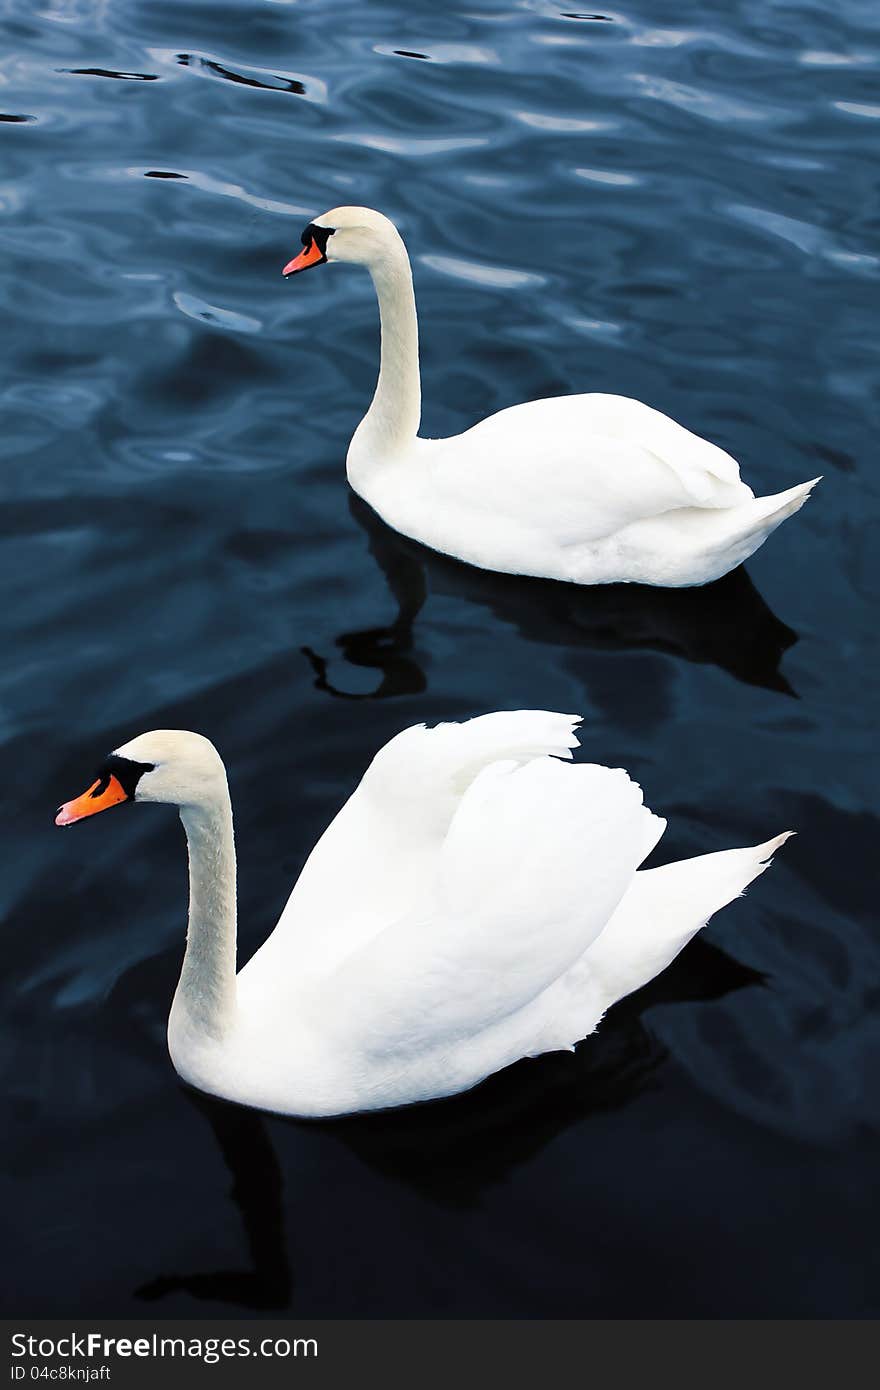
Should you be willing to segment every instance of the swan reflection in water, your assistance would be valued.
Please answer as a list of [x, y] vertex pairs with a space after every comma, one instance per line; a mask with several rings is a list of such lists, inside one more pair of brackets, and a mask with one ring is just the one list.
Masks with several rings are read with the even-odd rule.
[[[160, 1275], [135, 1290], [140, 1299], [154, 1301], [182, 1292], [196, 1299], [264, 1310], [290, 1307], [294, 1281], [288, 1233], [297, 1224], [287, 1216], [283, 1173], [276, 1146], [307, 1144], [316, 1131], [345, 1145], [367, 1168], [413, 1188], [434, 1203], [458, 1208], [473, 1206], [487, 1187], [504, 1182], [515, 1168], [531, 1159], [567, 1128], [602, 1112], [621, 1108], [654, 1083], [668, 1053], [641, 1021], [641, 1015], [654, 1005], [714, 1000], [763, 981], [763, 977], [703, 939], [696, 937], [666, 971], [644, 988], [615, 1006], [596, 1033], [579, 1044], [573, 1053], [559, 1052], [517, 1063], [463, 1095], [397, 1110], [317, 1122], [264, 1115], [181, 1086], [181, 1092], [207, 1121], [232, 1179], [229, 1197], [240, 1217], [250, 1258], [250, 1267]], [[229, 1217], [218, 1216], [215, 1225], [225, 1227]], [[294, 1209], [299, 1195], [292, 1190], [289, 1200]]]
[[348, 499], [352, 516], [367, 536], [369, 545], [398, 611], [389, 624], [340, 634], [334, 642], [346, 664], [380, 672], [379, 684], [370, 692], [352, 692], [331, 675], [331, 659], [309, 646], [302, 649], [314, 669], [316, 687], [340, 699], [372, 699], [421, 693], [428, 686], [416, 638], [416, 621], [431, 592], [480, 604], [529, 641], [577, 650], [646, 650], [676, 655], [696, 663], [717, 665], [741, 682], [791, 695], [797, 694], [779, 668], [783, 655], [797, 640], [797, 634], [773, 614], [742, 566], [709, 585], [688, 589], [667, 589], [633, 585], [576, 586], [555, 581], [502, 575], [475, 568], [431, 551], [393, 531], [353, 492]]

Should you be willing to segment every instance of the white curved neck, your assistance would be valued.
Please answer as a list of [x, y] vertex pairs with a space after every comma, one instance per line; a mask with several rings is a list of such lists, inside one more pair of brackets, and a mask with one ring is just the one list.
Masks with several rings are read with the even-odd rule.
[[355, 459], [361, 454], [373, 460], [384, 460], [406, 451], [418, 435], [421, 407], [417, 317], [410, 262], [402, 239], [396, 235], [394, 241], [389, 241], [382, 257], [369, 266], [379, 303], [381, 334], [381, 357], [379, 374], [373, 400], [352, 441]]
[[169, 1027], [193, 1040], [206, 1037], [219, 1042], [234, 1020], [236, 993], [236, 865], [231, 804], [225, 787], [212, 804], [198, 807], [182, 807], [180, 813], [187, 837], [189, 864], [190, 896], [186, 947], [181, 973], [172, 1007]]

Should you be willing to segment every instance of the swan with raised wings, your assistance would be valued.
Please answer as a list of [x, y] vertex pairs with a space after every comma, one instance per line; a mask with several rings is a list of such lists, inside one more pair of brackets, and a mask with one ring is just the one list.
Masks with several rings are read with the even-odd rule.
[[461, 1092], [520, 1058], [571, 1047], [595, 1029], [607, 1008], [660, 973], [713, 913], [735, 898], [763, 871], [785, 834], [757, 847], [717, 852], [642, 872], [638, 869], [666, 826], [643, 805], [641, 789], [620, 769], [570, 762], [578, 719], [549, 712], [521, 711], [402, 731], [377, 753], [360, 784], [317, 843], [271, 936], [236, 975], [236, 872], [231, 805], [224, 764], [207, 738], [185, 731], [155, 731], [138, 736], [111, 755], [86, 793], [61, 807], [55, 821], [65, 826], [125, 801], [176, 804], [189, 844], [190, 899], [186, 949], [168, 1024], [168, 1047], [176, 1070], [188, 1083], [225, 1099], [281, 1113], [314, 1118], [396, 1106]]
[[488, 570], [588, 584], [629, 582], [681, 588], [711, 582], [747, 559], [782, 521], [800, 509], [818, 478], [771, 496], [755, 498], [731, 456], [650, 407], [627, 397], [593, 393], [535, 400], [502, 410], [455, 437], [433, 440], [419, 438], [421, 406], [417, 319], [410, 263], [405, 246], [393, 222], [375, 210], [356, 206], [334, 208], [304, 228], [301, 252], [283, 268], [285, 277], [327, 262], [350, 262], [368, 267], [378, 296], [381, 325], [381, 364], [370, 408], [352, 438], [347, 457], [348, 482], [391, 527], [433, 549]]

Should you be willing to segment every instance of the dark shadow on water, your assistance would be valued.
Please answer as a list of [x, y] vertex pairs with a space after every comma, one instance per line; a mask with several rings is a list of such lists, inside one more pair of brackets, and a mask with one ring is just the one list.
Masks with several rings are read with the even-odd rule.
[[270, 1125], [299, 1145], [317, 1130], [340, 1141], [369, 1168], [412, 1187], [437, 1204], [459, 1207], [472, 1206], [487, 1187], [501, 1182], [567, 1128], [601, 1112], [621, 1109], [656, 1081], [667, 1053], [640, 1021], [643, 1011], [657, 1004], [715, 999], [760, 982], [762, 977], [698, 937], [657, 980], [614, 1008], [598, 1032], [570, 1053], [557, 1053], [518, 1063], [464, 1095], [395, 1111], [317, 1122], [271, 1117], [182, 1088], [187, 1099], [206, 1117], [232, 1178], [231, 1200], [240, 1215], [251, 1257], [251, 1269], [161, 1275], [138, 1288], [137, 1296], [151, 1302], [182, 1290], [197, 1299], [228, 1303], [252, 1310], [289, 1307], [293, 1284], [287, 1241], [282, 1171], [269, 1131]]
[[414, 550], [354, 494], [350, 492], [350, 507], [355, 520], [367, 533], [369, 548], [384, 578], [397, 610], [396, 615], [389, 624], [340, 634], [334, 641], [345, 662], [352, 666], [381, 672], [380, 684], [372, 692], [349, 692], [333, 684], [329, 676], [327, 660], [309, 647], [301, 648], [315, 672], [315, 687], [341, 699], [370, 699], [418, 694], [426, 689], [427, 681], [415, 648], [414, 625], [429, 595], [426, 568], [420, 560], [421, 547], [415, 545]]
[[476, 568], [434, 552], [393, 532], [357, 495], [350, 494], [351, 515], [367, 535], [369, 548], [383, 575], [397, 611], [389, 625], [341, 633], [334, 641], [345, 664], [382, 673], [374, 691], [355, 694], [330, 677], [328, 658], [309, 647], [302, 648], [316, 675], [316, 688], [344, 699], [371, 699], [419, 693], [428, 685], [415, 643], [416, 621], [431, 592], [479, 603], [529, 641], [577, 650], [647, 650], [671, 654], [695, 663], [714, 664], [741, 682], [795, 696], [795, 692], [779, 668], [784, 653], [797, 642], [797, 634], [773, 614], [742, 566], [712, 584], [692, 589], [667, 589], [625, 585], [582, 587], [558, 582], [497, 574]]
[[253, 1267], [249, 1269], [162, 1275], [136, 1289], [136, 1296], [146, 1301], [156, 1301], [181, 1290], [200, 1300], [210, 1300], [252, 1309], [280, 1309], [289, 1306], [293, 1283], [287, 1251], [283, 1197], [283, 1176], [262, 1114], [217, 1100], [184, 1086], [180, 1089], [190, 1103], [206, 1118], [232, 1178], [230, 1198], [240, 1214]]
[[573, 1053], [558, 1052], [516, 1063], [463, 1095], [419, 1106], [327, 1122], [329, 1128], [370, 1167], [410, 1185], [438, 1203], [461, 1206], [474, 1204], [486, 1187], [504, 1181], [515, 1168], [533, 1157], [561, 1132], [595, 1114], [623, 1108], [654, 1082], [667, 1054], [643, 1023], [641, 1015], [655, 1004], [715, 999], [762, 981], [760, 975], [730, 958], [720, 949], [698, 938], [658, 979], [613, 1008], [596, 1033], [579, 1044]]

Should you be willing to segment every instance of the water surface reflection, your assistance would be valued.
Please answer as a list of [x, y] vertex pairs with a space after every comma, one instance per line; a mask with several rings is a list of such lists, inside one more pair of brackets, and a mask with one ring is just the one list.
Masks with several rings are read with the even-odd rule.
[[340, 633], [334, 643], [344, 663], [382, 673], [378, 687], [368, 692], [347, 690], [330, 676], [331, 660], [309, 647], [302, 648], [316, 675], [316, 688], [343, 699], [369, 699], [414, 694], [426, 688], [427, 679], [418, 657], [417, 620], [431, 594], [451, 596], [485, 607], [500, 622], [511, 626], [530, 642], [551, 644], [567, 650], [643, 650], [669, 653], [693, 662], [714, 664], [745, 683], [791, 695], [796, 693], [779, 667], [784, 654], [797, 640], [796, 633], [772, 613], [743, 566], [701, 589], [671, 590], [622, 585], [581, 588], [552, 581], [493, 574], [442, 556], [393, 532], [356, 494], [349, 493], [349, 509], [366, 536], [396, 612], [387, 625]]

